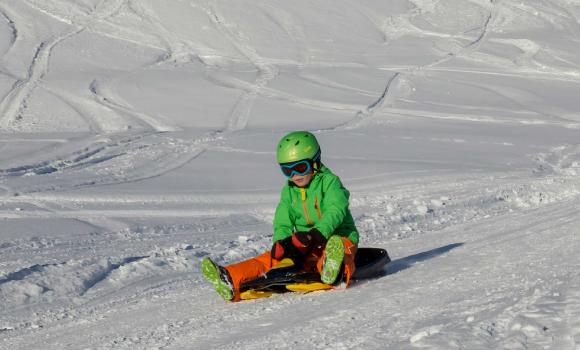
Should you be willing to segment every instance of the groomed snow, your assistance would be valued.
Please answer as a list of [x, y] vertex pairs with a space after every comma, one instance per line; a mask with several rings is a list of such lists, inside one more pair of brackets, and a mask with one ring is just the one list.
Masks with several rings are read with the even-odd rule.
[[[576, 0], [206, 1], [188, 0], [0, 0], [0, 349], [580, 349], [580, 3]], [[284, 179], [275, 162], [274, 145], [285, 132], [298, 129], [313, 131], [322, 143], [324, 163], [340, 176], [351, 192], [351, 209], [361, 233], [361, 246], [386, 247], [393, 260], [386, 275], [338, 291], [278, 295], [268, 299], [226, 304], [200, 276], [200, 260], [208, 255], [223, 265], [253, 256], [271, 247], [271, 221]]]

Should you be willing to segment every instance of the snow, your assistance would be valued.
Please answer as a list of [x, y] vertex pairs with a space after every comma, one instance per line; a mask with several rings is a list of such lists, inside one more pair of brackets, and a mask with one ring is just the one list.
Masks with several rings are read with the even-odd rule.
[[[580, 142], [580, 2], [573, 0], [468, 0], [319, 1], [81, 0], [3, 0], [0, 7], [0, 349], [410, 349], [580, 349]], [[271, 247], [272, 219], [284, 179], [275, 162], [274, 146], [285, 132], [298, 129], [313, 130], [322, 145], [324, 163], [340, 176], [351, 193], [351, 210], [361, 234], [361, 246], [386, 247], [393, 260], [386, 275], [336, 291], [278, 295], [273, 298], [226, 304], [201, 277], [200, 260], [209, 255], [222, 265], [254, 256]]]

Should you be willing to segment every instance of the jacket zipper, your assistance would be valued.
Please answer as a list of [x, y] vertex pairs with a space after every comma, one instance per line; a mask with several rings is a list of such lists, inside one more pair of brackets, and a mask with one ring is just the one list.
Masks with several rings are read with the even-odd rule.
[[321, 212], [318, 204], [318, 200], [316, 196], [315, 198], [315, 202], [314, 204], [317, 212], [318, 218], [319, 219], [321, 219]]
[[312, 224], [312, 222], [308, 213], [307, 207], [306, 204], [306, 192], [304, 188], [300, 188], [302, 202], [304, 211], [306, 216], [308, 226]]

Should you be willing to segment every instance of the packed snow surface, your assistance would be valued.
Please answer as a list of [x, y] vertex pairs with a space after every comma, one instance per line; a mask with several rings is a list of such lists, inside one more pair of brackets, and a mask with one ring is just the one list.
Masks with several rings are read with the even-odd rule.
[[[0, 0], [0, 349], [580, 349], [580, 0], [354, 0], [350, 1], [94, 0]], [[340, 176], [351, 192], [350, 206], [361, 234], [361, 246], [386, 247], [393, 261], [384, 275], [339, 291], [287, 294], [237, 304], [224, 302], [201, 277], [200, 260], [209, 255], [222, 265], [249, 258], [271, 247], [271, 221], [284, 179], [275, 162], [274, 146], [284, 133], [296, 129], [314, 131], [322, 146], [324, 163]]]

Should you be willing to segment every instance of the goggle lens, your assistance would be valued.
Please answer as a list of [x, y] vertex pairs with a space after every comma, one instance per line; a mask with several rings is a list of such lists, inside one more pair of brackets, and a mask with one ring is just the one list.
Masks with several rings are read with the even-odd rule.
[[281, 169], [285, 176], [289, 177], [289, 178], [295, 175], [304, 175], [310, 172], [311, 168], [310, 164], [307, 160], [303, 160], [295, 163], [289, 164], [281, 164]]
[[303, 174], [307, 172], [310, 168], [309, 164], [307, 162], [303, 162], [295, 165], [292, 169], [297, 172], [301, 174]]

